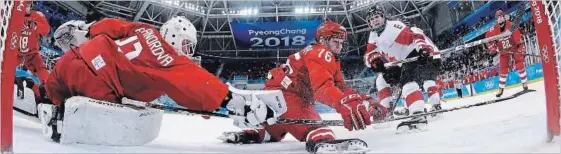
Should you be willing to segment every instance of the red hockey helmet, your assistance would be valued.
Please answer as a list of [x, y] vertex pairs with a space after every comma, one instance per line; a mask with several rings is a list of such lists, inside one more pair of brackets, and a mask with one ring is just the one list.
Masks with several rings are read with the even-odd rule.
[[501, 28], [504, 28], [506, 20], [505, 14], [503, 10], [499, 9], [500, 10], [497, 10], [495, 14], [495, 18], [497, 19], [497, 22]]
[[334, 22], [330, 21], [326, 21], [320, 25], [317, 30], [316, 35], [316, 41], [320, 42], [318, 41], [322, 38], [325, 38], [338, 37], [344, 40], [348, 39], [347, 38], [347, 33], [346, 28]]

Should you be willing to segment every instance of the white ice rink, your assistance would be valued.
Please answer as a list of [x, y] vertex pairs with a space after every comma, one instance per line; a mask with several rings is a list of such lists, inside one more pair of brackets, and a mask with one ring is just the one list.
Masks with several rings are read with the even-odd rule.
[[[561, 153], [561, 140], [557, 139], [552, 143], [545, 143], [546, 133], [545, 93], [543, 82], [538, 82], [530, 85], [531, 90], [536, 88], [537, 92], [529, 93], [511, 100], [494, 104], [446, 113], [439, 120], [429, 121], [429, 131], [412, 134], [395, 134], [396, 123], [391, 123], [357, 132], [349, 132], [341, 127], [333, 127], [338, 138], [360, 138], [366, 141], [371, 149], [370, 153], [402, 153], [455, 152], [468, 153], [475, 152], [496, 153], [500, 152], [515, 153]], [[289, 136], [283, 141], [278, 143], [255, 144], [249, 145], [232, 145], [223, 143], [216, 139], [222, 132], [227, 131], [238, 130], [229, 119], [217, 118], [206, 120], [198, 116], [188, 116], [173, 114], [165, 114], [159, 137], [148, 144], [142, 146], [130, 147], [101, 146], [91, 145], [62, 145], [48, 141], [41, 137], [39, 124], [14, 115], [14, 153], [38, 153], [42, 152], [55, 153], [189, 153], [219, 152], [224, 153], [240, 153], [244, 152], [257, 153], [307, 153], [304, 149], [304, 143], [297, 142], [293, 137]], [[479, 102], [484, 100], [495, 99], [494, 94], [486, 94], [478, 96], [449, 101], [441, 106], [446, 108]], [[521, 87], [516, 87], [505, 91], [505, 96], [521, 91]], [[337, 114], [326, 114], [322, 117], [331, 118], [338, 118]]]

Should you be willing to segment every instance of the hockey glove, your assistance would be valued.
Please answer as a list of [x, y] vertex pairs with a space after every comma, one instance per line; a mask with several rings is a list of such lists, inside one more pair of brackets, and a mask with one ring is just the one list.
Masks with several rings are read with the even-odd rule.
[[364, 55], [363, 59], [366, 66], [371, 68], [376, 72], [386, 72], [386, 68], [384, 67], [384, 63], [389, 62], [378, 52], [374, 51], [370, 51]]
[[395, 85], [399, 83], [401, 76], [401, 71], [402, 73], [401, 67], [397, 66], [391, 66], [385, 69], [387, 70], [383, 73], [382, 72], [382, 76], [386, 82], [387, 83], [391, 85]]
[[498, 49], [495, 42], [490, 42], [492, 43], [488, 43], [487, 46], [492, 57], [496, 56], [498, 52]]
[[518, 54], [525, 55], [526, 51], [525, 45], [523, 44], [518, 44], [517, 50]]
[[419, 53], [419, 58], [416, 60], [421, 61], [427, 61], [432, 60], [432, 56], [436, 54], [434, 51], [433, 47], [428, 45], [420, 45], [417, 49], [417, 50]]
[[368, 109], [368, 111], [372, 117], [372, 122], [377, 122], [383, 120], [384, 120], [388, 117], [389, 113], [387, 108], [386, 108], [369, 95], [364, 94], [360, 94], [364, 101], [365, 101], [369, 104]]
[[340, 99], [340, 106], [336, 108], [337, 112], [340, 113], [344, 122], [344, 127], [350, 131], [355, 130], [360, 130], [364, 129], [371, 124], [370, 116], [364, 104], [360, 95], [356, 91], [352, 90], [346, 90], [343, 95], [343, 98]]

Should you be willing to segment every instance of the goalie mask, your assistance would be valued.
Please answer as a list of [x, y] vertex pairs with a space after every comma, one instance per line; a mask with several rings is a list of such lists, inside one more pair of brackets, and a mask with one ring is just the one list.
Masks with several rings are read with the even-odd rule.
[[197, 42], [196, 28], [194, 26], [189, 20], [182, 16], [174, 17], [168, 21], [161, 27], [160, 32], [164, 38], [168, 43], [172, 45], [176, 52], [180, 55], [186, 56], [190, 58], [193, 56]]
[[55, 41], [55, 45], [62, 49], [63, 53], [71, 49], [80, 45], [80, 44], [89, 40], [88, 36], [87, 36], [89, 32], [89, 27], [94, 23], [87, 24], [83, 21], [76, 20], [72, 20], [65, 23], [58, 27], [54, 34]]

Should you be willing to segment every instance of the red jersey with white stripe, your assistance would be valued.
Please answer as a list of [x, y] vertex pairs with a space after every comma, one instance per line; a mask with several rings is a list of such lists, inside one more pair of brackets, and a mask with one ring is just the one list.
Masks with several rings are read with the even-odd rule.
[[[346, 88], [341, 70], [340, 63], [327, 48], [320, 44], [313, 44], [294, 54], [289, 57], [285, 65], [270, 71], [273, 78], [266, 81], [266, 86], [272, 88], [277, 87], [281, 88], [284, 92], [290, 92], [302, 98], [307, 102], [318, 101], [332, 107], [339, 105], [339, 101], [343, 96], [343, 92]], [[273, 84], [281, 84], [276, 86]]]
[[48, 35], [50, 31], [50, 27], [46, 18], [41, 12], [37, 11], [31, 11], [30, 15], [24, 19], [24, 24], [22, 27], [22, 34], [20, 40], [20, 54], [37, 53], [40, 49], [39, 44], [39, 40], [41, 36], [46, 36]]
[[430, 39], [424, 35], [420, 29], [413, 27], [409, 27], [400, 21], [387, 21], [385, 29], [379, 34], [373, 30], [370, 34], [367, 47], [367, 51], [375, 50], [382, 54], [389, 62], [406, 59], [410, 53], [416, 49], [421, 45], [428, 45], [432, 46], [435, 52], [438, 52], [438, 49]]
[[[521, 34], [519, 29], [515, 29], [514, 32], [512, 32], [511, 36], [506, 38], [497, 40], [498, 41], [491, 41], [493, 42], [487, 44], [490, 44], [495, 43], [497, 46], [500, 54], [511, 54], [508, 52], [513, 52], [518, 48], [518, 44], [519, 44], [523, 43], [521, 39]], [[502, 31], [501, 29], [499, 25], [500, 24], [496, 24], [486, 33], [485, 37], [488, 38], [498, 35], [502, 34], [504, 32], [514, 26], [511, 21], [505, 21], [504, 29]], [[496, 51], [490, 51], [492, 53]]]

